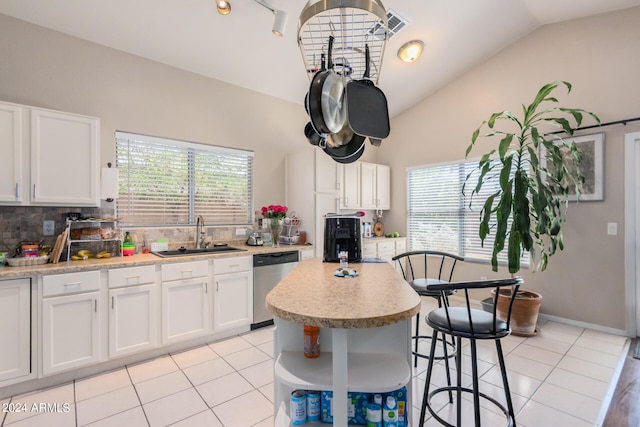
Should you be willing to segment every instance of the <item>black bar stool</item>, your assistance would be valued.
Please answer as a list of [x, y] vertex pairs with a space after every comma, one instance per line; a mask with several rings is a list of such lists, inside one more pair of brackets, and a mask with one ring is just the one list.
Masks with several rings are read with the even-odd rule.
[[[428, 285], [449, 283], [452, 278], [457, 261], [465, 261], [463, 257], [444, 252], [424, 250], [420, 251], [412, 251], [400, 254], [391, 259], [398, 263], [404, 278], [419, 295], [431, 297], [437, 300], [438, 306], [442, 308], [443, 300], [447, 300], [448, 296], [452, 295], [457, 291], [453, 290], [444, 292], [427, 289]], [[416, 316], [416, 333], [412, 338], [414, 342], [414, 367], [417, 367], [417, 358], [430, 358], [427, 354], [418, 353], [419, 339], [431, 339], [431, 336], [420, 335], [420, 312]], [[443, 344], [444, 356], [436, 356], [435, 360], [447, 359], [455, 355], [455, 344], [453, 339], [448, 343], [444, 337], [439, 339]], [[449, 355], [447, 347], [450, 347], [451, 352]]]
[[[475, 426], [481, 427], [480, 406], [480, 397], [487, 400], [498, 407], [506, 415], [508, 427], [516, 426], [515, 417], [500, 339], [509, 335], [511, 331], [509, 325], [513, 301], [522, 282], [521, 277], [473, 282], [463, 282], [429, 285], [428, 290], [440, 292], [444, 302], [441, 307], [430, 312], [425, 322], [433, 328], [432, 342], [419, 424], [423, 426], [427, 409], [435, 419], [443, 425], [453, 427], [433, 410], [430, 403], [432, 398], [440, 392], [456, 393], [456, 403], [457, 427], [461, 426], [462, 411], [462, 392], [471, 393], [473, 397]], [[476, 340], [489, 340], [495, 341], [506, 401], [506, 407], [493, 398], [479, 391]], [[433, 366], [433, 362], [438, 334], [446, 334], [456, 337], [456, 359], [457, 381], [455, 386], [441, 387], [429, 392]], [[497, 303], [494, 299], [493, 313], [470, 307], [469, 289], [495, 288], [495, 299], [502, 287], [511, 287], [511, 298], [509, 304], [507, 319], [503, 320], [496, 316]], [[472, 375], [472, 388], [462, 387], [461, 349], [463, 337], [470, 340]], [[450, 291], [464, 291], [466, 305], [450, 307], [445, 297]]]

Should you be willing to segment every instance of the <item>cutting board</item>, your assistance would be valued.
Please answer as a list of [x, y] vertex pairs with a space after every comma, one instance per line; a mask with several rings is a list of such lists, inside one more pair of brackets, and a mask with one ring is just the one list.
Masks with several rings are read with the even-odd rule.
[[69, 231], [69, 228], [66, 228], [57, 238], [53, 249], [50, 258], [50, 263], [58, 263], [63, 249], [66, 242]]

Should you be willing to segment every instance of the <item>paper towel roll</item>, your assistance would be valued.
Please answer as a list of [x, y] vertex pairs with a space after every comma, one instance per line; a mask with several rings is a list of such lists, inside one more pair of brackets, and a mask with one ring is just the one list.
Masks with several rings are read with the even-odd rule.
[[101, 173], [101, 199], [105, 200], [114, 199], [118, 198], [118, 170], [115, 168], [102, 168]]

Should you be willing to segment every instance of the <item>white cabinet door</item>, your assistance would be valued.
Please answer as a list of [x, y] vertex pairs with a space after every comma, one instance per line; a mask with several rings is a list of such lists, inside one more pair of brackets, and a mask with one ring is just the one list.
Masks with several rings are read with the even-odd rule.
[[386, 210], [390, 209], [390, 167], [385, 165], [380, 165], [368, 163], [361, 163], [361, 203], [363, 209], [377, 209]]
[[180, 341], [205, 334], [210, 331], [210, 305], [209, 286], [206, 277], [198, 277], [190, 279], [186, 279], [162, 283], [162, 345]]
[[77, 206], [99, 206], [99, 119], [46, 110], [31, 109], [31, 179], [30, 196], [31, 204]]
[[157, 327], [159, 323], [157, 296], [157, 287], [154, 283], [149, 285], [132, 286], [109, 290], [109, 357], [120, 356], [156, 347]]
[[377, 205], [376, 204], [376, 165], [368, 163], [361, 163], [360, 167], [361, 169], [361, 205], [363, 209], [376, 209]]
[[42, 299], [42, 370], [44, 375], [50, 374], [99, 362], [100, 336], [98, 308], [100, 304], [100, 292], [89, 292], [79, 294], [46, 298]]
[[22, 129], [22, 116], [24, 109], [17, 105], [0, 103], [0, 151], [2, 154], [0, 157], [0, 204], [6, 204], [15, 205], [23, 203], [24, 188], [23, 177], [23, 162], [22, 155], [24, 135]]
[[339, 164], [323, 152], [316, 150], [315, 155], [315, 192], [336, 192], [340, 190], [339, 181]]
[[390, 167], [386, 165], [376, 165], [376, 208], [383, 210], [390, 210]]
[[352, 163], [350, 164], [346, 164], [341, 167], [342, 172], [341, 187], [341, 196], [340, 209], [357, 209], [361, 207], [360, 188], [360, 163]]
[[2, 349], [0, 353], [0, 382], [19, 377], [29, 375], [31, 371], [31, 311], [30, 288], [30, 279], [14, 279], [16, 280], [0, 281], [0, 336], [2, 340]]
[[250, 325], [252, 323], [253, 309], [253, 275], [252, 271], [245, 271], [241, 272], [224, 274], [216, 274], [214, 277], [215, 294], [214, 299], [214, 330], [217, 332], [238, 327]]

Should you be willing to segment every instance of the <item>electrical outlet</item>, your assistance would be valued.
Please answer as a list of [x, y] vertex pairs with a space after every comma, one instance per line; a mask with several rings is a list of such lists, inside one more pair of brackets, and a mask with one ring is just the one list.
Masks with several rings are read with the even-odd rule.
[[238, 236], [245, 236], [246, 234], [246, 229], [244, 228], [237, 228], [235, 231], [235, 235]]
[[608, 223], [607, 226], [607, 234], [610, 235], [617, 235], [617, 223]]
[[480, 279], [481, 281], [485, 281], [487, 280], [487, 276], [481, 276]]
[[47, 221], [43, 221], [43, 235], [46, 236], [50, 236], [54, 235], [55, 223], [54, 221], [48, 220]]

